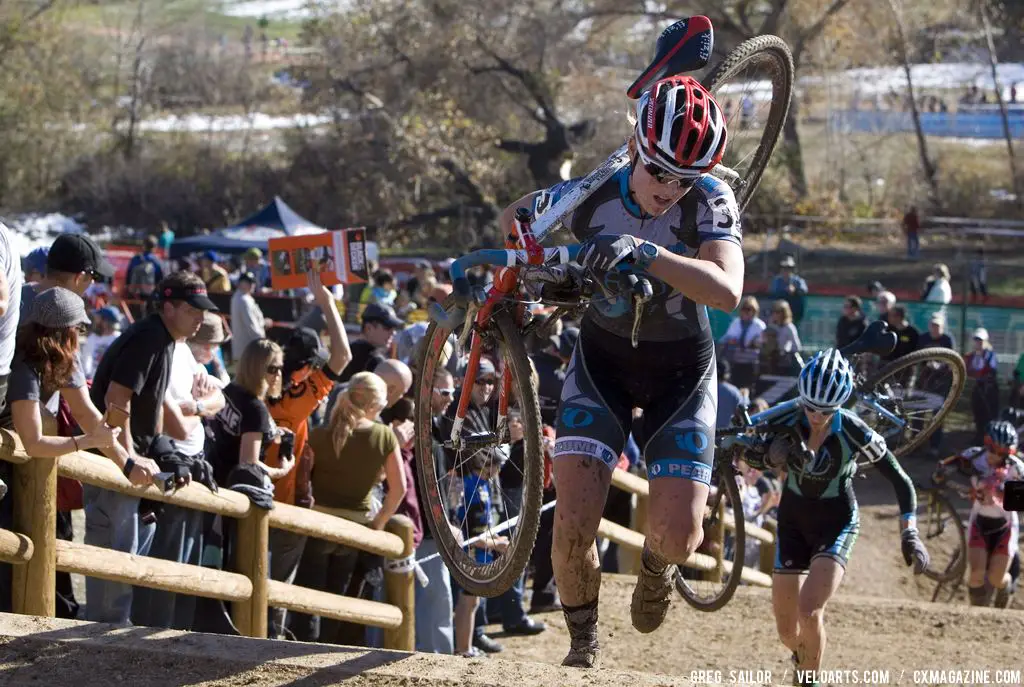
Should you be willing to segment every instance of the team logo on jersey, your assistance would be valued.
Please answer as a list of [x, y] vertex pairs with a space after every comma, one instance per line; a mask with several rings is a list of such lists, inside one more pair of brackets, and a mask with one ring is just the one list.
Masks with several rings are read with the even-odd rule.
[[803, 473], [805, 476], [818, 477], [828, 474], [832, 466], [832, 458], [827, 448], [823, 446], [818, 450], [813, 458], [804, 467]]
[[593, 424], [595, 418], [591, 412], [585, 409], [577, 407], [567, 406], [563, 410], [561, 417], [561, 423], [566, 427], [572, 429], [584, 428]]
[[693, 430], [686, 432], [680, 432], [675, 435], [675, 444], [681, 450], [696, 455], [702, 455], [708, 447], [709, 443], [708, 437], [704, 432], [697, 430]]

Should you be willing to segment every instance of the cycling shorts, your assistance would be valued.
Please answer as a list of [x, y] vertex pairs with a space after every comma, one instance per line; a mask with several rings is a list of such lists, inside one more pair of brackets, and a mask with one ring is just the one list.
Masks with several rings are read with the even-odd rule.
[[808, 499], [786, 489], [783, 494], [778, 511], [776, 554], [774, 568], [775, 573], [792, 574], [807, 573], [814, 558], [824, 557], [834, 559], [845, 569], [851, 555], [853, 546], [859, 533], [859, 515], [856, 503], [844, 497], [824, 499]]
[[982, 548], [990, 555], [1011, 555], [1016, 550], [1018, 538], [1018, 528], [1004, 518], [993, 518], [977, 515], [970, 520], [968, 542], [969, 548]]
[[645, 411], [635, 437], [647, 464], [648, 478], [677, 477], [709, 484], [712, 470], [717, 409], [717, 384], [713, 342], [709, 336], [674, 342], [641, 341], [635, 350], [630, 341], [607, 332], [585, 318], [577, 344], [567, 369], [558, 411], [554, 457], [582, 455], [597, 459], [610, 469], [614, 469], [633, 425], [632, 410], [637, 406]]

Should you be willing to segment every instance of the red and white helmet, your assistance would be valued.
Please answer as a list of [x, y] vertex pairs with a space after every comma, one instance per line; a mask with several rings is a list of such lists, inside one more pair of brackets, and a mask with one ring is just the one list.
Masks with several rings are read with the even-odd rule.
[[688, 76], [673, 76], [658, 81], [640, 97], [636, 110], [635, 139], [640, 157], [646, 163], [652, 163], [682, 177], [692, 177], [708, 172], [722, 160], [727, 140], [726, 121], [724, 114], [716, 100], [698, 81]]

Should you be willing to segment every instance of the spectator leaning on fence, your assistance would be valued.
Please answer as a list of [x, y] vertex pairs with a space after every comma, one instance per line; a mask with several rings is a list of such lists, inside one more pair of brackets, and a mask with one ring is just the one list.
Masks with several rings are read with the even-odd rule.
[[[209, 465], [205, 452], [206, 431], [204, 421], [214, 416], [226, 405], [219, 381], [212, 378], [194, 356], [184, 334], [176, 338], [169, 379], [164, 403], [163, 430], [175, 443], [150, 452], [155, 459], [169, 461], [166, 466], [177, 472], [179, 467], [187, 468], [190, 474], [196, 474], [197, 463], [203, 462]], [[203, 548], [204, 512], [171, 504], [163, 504], [158, 510], [157, 525], [149, 553], [150, 557], [180, 563], [199, 565]], [[134, 593], [131, 621], [137, 625], [188, 630], [192, 628], [195, 610], [195, 597], [139, 586]], [[204, 312], [200, 330], [210, 320], [221, 320], [215, 312]], [[207, 487], [216, 488], [211, 467], [206, 474]]]
[[755, 297], [749, 295], [743, 297], [739, 306], [740, 315], [731, 322], [726, 332], [719, 341], [719, 355], [730, 363], [732, 369], [733, 383], [740, 387], [752, 387], [758, 377], [758, 362], [766, 324], [758, 317], [759, 305]]
[[842, 313], [837, 323], [836, 332], [836, 347], [841, 348], [851, 343], [861, 336], [866, 328], [866, 321], [861, 299], [852, 295], [845, 298], [842, 308]]
[[[284, 346], [284, 373], [282, 394], [270, 399], [270, 412], [277, 425], [295, 432], [294, 454], [299, 457], [300, 465], [275, 483], [275, 501], [309, 507], [306, 501], [308, 485], [298, 485], [298, 473], [308, 474], [302, 465], [309, 430], [308, 417], [327, 398], [340, 375], [352, 358], [347, 336], [331, 292], [321, 282], [319, 273], [312, 272], [307, 275], [309, 288], [315, 303], [323, 313], [330, 342], [329, 353], [325, 350], [318, 334], [310, 328], [300, 327], [294, 330]], [[305, 536], [275, 529], [270, 534], [271, 559], [270, 566], [271, 579], [290, 583], [294, 578], [306, 540]], [[283, 609], [273, 609], [270, 621], [272, 636], [279, 636], [283, 630], [286, 614]], [[270, 446], [266, 459], [269, 466], [278, 467], [278, 445]]]
[[803, 319], [808, 291], [807, 283], [803, 278], [796, 275], [794, 271], [796, 266], [795, 259], [790, 255], [786, 255], [780, 263], [780, 274], [773, 279], [771, 287], [771, 295], [776, 298], [786, 300], [789, 304], [792, 311], [792, 318], [797, 326]]
[[[144, 458], [158, 434], [176, 341], [194, 334], [202, 322], [204, 312], [217, 309], [208, 297], [205, 286], [195, 274], [177, 271], [157, 284], [155, 295], [157, 311], [137, 321], [111, 345], [96, 371], [90, 395], [96, 407], [105, 413], [106, 422], [121, 429], [120, 442], [129, 455], [123, 471], [134, 483], [144, 484], [158, 469], [154, 461]], [[140, 538], [139, 499], [87, 485], [84, 490], [86, 517], [86, 543], [128, 553], [146, 555], [153, 535], [151, 526]], [[130, 585], [87, 577], [87, 620], [125, 624], [130, 620], [132, 589]], [[190, 477], [182, 477], [178, 484], [190, 482]]]
[[[28, 455], [39, 458], [55, 457], [79, 450], [100, 449], [117, 464], [124, 465], [128, 455], [116, 442], [121, 429], [108, 427], [90, 399], [76, 355], [81, 331], [89, 321], [82, 298], [63, 287], [54, 287], [37, 295], [31, 309], [25, 312], [17, 337], [17, 352], [13, 360], [6, 398], [8, 407], [0, 416], [0, 426], [17, 432]], [[83, 433], [70, 437], [46, 436], [43, 432], [43, 408], [47, 409], [49, 415], [55, 415], [58, 392], [63, 396]], [[0, 566], [0, 611], [11, 612], [11, 572], [9, 564]], [[0, 528], [13, 529], [13, 497], [9, 494], [0, 503]], [[12, 464], [0, 460], [0, 475], [7, 484], [14, 486]]]
[[983, 441], [986, 427], [990, 421], [999, 417], [998, 363], [997, 356], [991, 345], [987, 328], [977, 328], [973, 335], [973, 349], [964, 356], [968, 378], [975, 382], [971, 398], [971, 403], [975, 426], [975, 444], [980, 445]]
[[[362, 372], [353, 377], [335, 405], [327, 424], [311, 432], [309, 441], [314, 461], [312, 475], [315, 509], [380, 530], [397, 511], [408, 486], [397, 437], [390, 427], [374, 420], [387, 404], [387, 385], [374, 373]], [[319, 539], [310, 539], [306, 544], [295, 581], [297, 585], [336, 594], [359, 596], [361, 589], [350, 589], [350, 581], [364, 581], [361, 569], [372, 556], [353, 548]], [[292, 613], [288, 623], [297, 640], [365, 646], [364, 627], [314, 615]], [[382, 476], [388, 490], [381, 504], [373, 504], [372, 494]]]

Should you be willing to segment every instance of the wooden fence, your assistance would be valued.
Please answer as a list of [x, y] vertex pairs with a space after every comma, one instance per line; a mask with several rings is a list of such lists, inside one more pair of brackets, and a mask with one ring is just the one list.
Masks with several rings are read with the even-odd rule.
[[[277, 502], [270, 512], [251, 505], [249, 497], [225, 488], [215, 493], [196, 483], [166, 494], [154, 486], [134, 487], [109, 459], [78, 451], [55, 459], [28, 457], [16, 434], [0, 429], [0, 459], [14, 464], [14, 480], [9, 497], [14, 499], [14, 531], [0, 530], [0, 561], [13, 564], [13, 610], [20, 614], [55, 616], [55, 577], [57, 570], [150, 588], [231, 602], [233, 622], [244, 636], [267, 638], [268, 607], [278, 607], [384, 629], [385, 648], [414, 651], [414, 608], [413, 523], [405, 516], [395, 515], [382, 532], [334, 516]], [[141, 556], [56, 539], [56, 487], [58, 474], [104, 489], [237, 519], [236, 571], [225, 571]], [[337, 543], [383, 556], [392, 561], [385, 569], [386, 603], [346, 597], [268, 579], [268, 544], [270, 527]]]
[[[602, 518], [598, 532], [600, 536], [615, 542], [628, 553], [619, 559], [627, 562], [623, 572], [639, 574], [640, 554], [643, 548], [647, 526], [647, 507], [649, 499], [649, 484], [647, 480], [617, 468], [612, 474], [612, 486], [636, 496], [629, 529]], [[770, 588], [774, 560], [775, 536], [776, 524], [769, 520], [762, 528], [750, 522], [745, 522], [745, 535], [758, 541], [760, 545], [760, 556], [758, 569], [743, 567], [739, 576], [742, 583]], [[735, 530], [733, 516], [724, 512], [724, 504], [720, 503], [718, 521], [721, 525], [705, 535], [718, 544], [714, 549], [718, 552], [715, 556], [695, 552], [683, 566], [719, 576], [732, 571], [732, 562], [723, 559], [725, 530]], [[737, 552], [737, 557], [741, 557], [743, 552]]]

